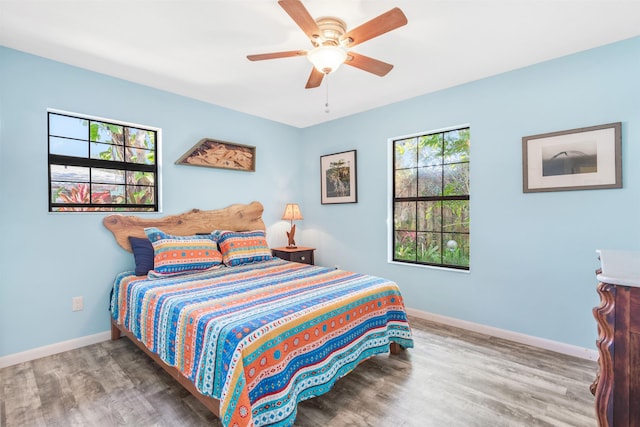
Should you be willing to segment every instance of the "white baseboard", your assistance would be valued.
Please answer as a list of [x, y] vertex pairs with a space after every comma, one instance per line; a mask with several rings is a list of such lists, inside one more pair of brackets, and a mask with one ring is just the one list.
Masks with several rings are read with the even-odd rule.
[[463, 320], [431, 313], [411, 308], [406, 308], [407, 314], [423, 319], [432, 321], [480, 333], [487, 335], [541, 348], [589, 360], [598, 361], [598, 354], [597, 350], [584, 348], [520, 333]]
[[87, 336], [86, 336], [44, 346], [21, 352], [0, 357], [0, 368], [2, 368], [37, 359], [43, 357], [67, 351], [97, 343], [109, 340], [111, 337], [111, 331], [107, 331]]

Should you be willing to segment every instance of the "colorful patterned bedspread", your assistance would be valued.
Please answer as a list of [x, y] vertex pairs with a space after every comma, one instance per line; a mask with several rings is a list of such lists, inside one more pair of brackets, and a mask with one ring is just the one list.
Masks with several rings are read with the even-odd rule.
[[297, 402], [326, 393], [335, 382], [364, 360], [376, 354], [388, 352], [390, 341], [408, 348], [414, 346], [402, 299], [397, 285], [385, 279], [366, 275], [285, 261], [277, 259], [234, 267], [226, 267], [177, 277], [152, 280], [124, 272], [116, 278], [111, 304], [112, 315], [119, 325], [123, 325], [166, 363], [179, 369], [203, 394], [221, 400], [220, 414], [223, 426], [291, 426], [295, 422]]

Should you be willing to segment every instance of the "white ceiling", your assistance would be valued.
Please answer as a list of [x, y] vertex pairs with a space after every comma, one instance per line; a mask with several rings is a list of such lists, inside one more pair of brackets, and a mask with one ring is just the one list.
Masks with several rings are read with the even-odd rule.
[[312, 48], [309, 40], [275, 0], [0, 0], [0, 45], [298, 127], [305, 127], [579, 51], [640, 35], [640, 0], [302, 0], [312, 17], [336, 16], [344, 20], [351, 29], [395, 7], [400, 7], [408, 18], [407, 25], [354, 47], [353, 51], [393, 64], [395, 68], [384, 78], [344, 65], [329, 77], [329, 113], [325, 113], [326, 81], [317, 89], [303, 89], [312, 67], [305, 57], [298, 57], [252, 62], [245, 55]]

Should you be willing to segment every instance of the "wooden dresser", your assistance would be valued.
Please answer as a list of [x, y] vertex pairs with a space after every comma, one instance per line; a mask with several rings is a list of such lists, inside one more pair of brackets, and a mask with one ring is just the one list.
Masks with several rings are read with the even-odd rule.
[[601, 266], [597, 273], [598, 283], [597, 290], [602, 303], [593, 309], [593, 314], [597, 322], [598, 338], [596, 342], [599, 352], [599, 372], [590, 390], [595, 396], [596, 415], [600, 426], [617, 427], [640, 427], [640, 252], [598, 250]]

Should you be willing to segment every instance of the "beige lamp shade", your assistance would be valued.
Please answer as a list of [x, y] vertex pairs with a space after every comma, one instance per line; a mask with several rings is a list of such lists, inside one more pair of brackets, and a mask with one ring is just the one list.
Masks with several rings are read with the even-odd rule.
[[296, 220], [302, 220], [304, 219], [302, 215], [298, 204], [292, 203], [290, 203], [286, 205], [283, 215], [281, 219], [283, 220], [287, 220], [291, 221]]

